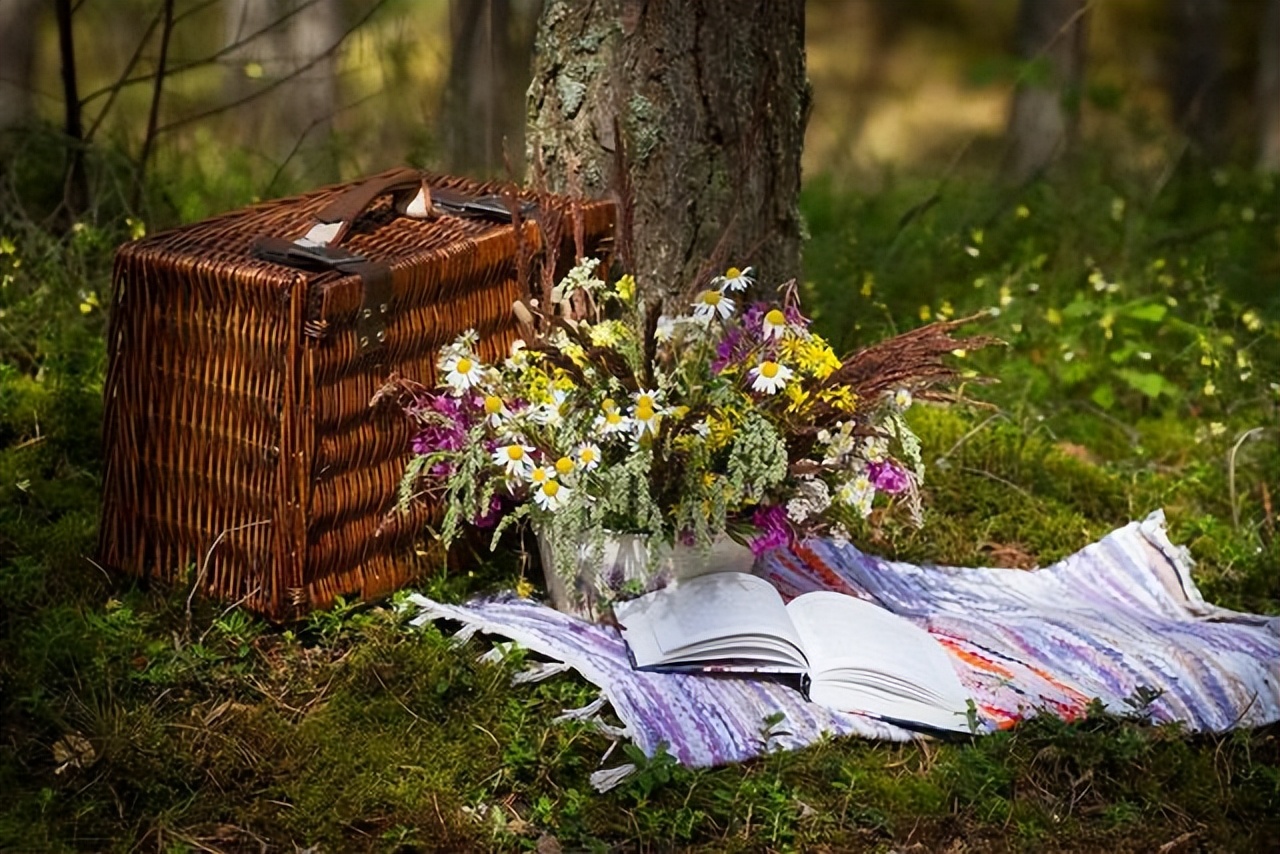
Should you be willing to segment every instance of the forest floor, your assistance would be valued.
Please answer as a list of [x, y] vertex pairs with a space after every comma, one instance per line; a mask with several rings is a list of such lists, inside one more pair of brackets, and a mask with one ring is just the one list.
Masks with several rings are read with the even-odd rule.
[[[588, 725], [551, 719], [592, 699], [593, 687], [573, 675], [512, 687], [520, 656], [480, 663], [481, 639], [457, 647], [435, 626], [411, 631], [392, 603], [341, 606], [280, 629], [237, 609], [113, 577], [92, 563], [102, 458], [98, 445], [111, 249], [145, 227], [108, 202], [74, 228], [51, 232], [20, 204], [5, 203], [0, 234], [0, 704], [0, 851], [515, 850], [698, 850], [1143, 851], [1264, 850], [1280, 836], [1280, 732], [1275, 728], [1204, 736], [1100, 712], [1072, 725], [1041, 717], [1008, 732], [950, 743], [888, 744], [840, 739], [730, 767], [688, 771], [660, 754], [609, 794], [594, 794], [587, 780], [610, 743]], [[1024, 567], [1049, 564], [1152, 509], [1165, 508], [1173, 541], [1190, 546], [1206, 598], [1232, 608], [1280, 614], [1279, 496], [1280, 194], [1276, 180], [1228, 170], [1153, 182], [1085, 163], [1072, 181], [1006, 191], [973, 181], [894, 181], [870, 195], [811, 181], [803, 202], [809, 233], [803, 294], [820, 331], [847, 349], [931, 318], [997, 308], [986, 327], [1009, 342], [1000, 352], [957, 356], [1000, 383], [968, 390], [989, 408], [916, 408], [929, 469], [927, 523], [919, 530], [876, 516], [857, 535], [865, 549], [917, 562]], [[424, 581], [428, 595], [450, 601], [515, 583], [521, 566], [510, 550], [476, 557], [473, 570]]]

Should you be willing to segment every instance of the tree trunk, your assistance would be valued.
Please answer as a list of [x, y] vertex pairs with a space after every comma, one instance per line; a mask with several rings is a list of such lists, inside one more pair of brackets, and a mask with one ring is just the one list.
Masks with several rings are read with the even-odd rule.
[[1224, 0], [1172, 0], [1174, 52], [1170, 59], [1170, 94], [1174, 121], [1187, 137], [1197, 154], [1212, 162], [1221, 158], [1227, 107], [1224, 82], [1224, 48], [1226, 9]]
[[43, 0], [3, 0], [0, 4], [0, 131], [24, 125], [33, 118], [33, 73], [36, 44], [39, 31], [40, 13], [45, 5]]
[[240, 46], [233, 52], [226, 93], [230, 101], [240, 99], [277, 80], [289, 79], [266, 96], [231, 111], [231, 117], [244, 142], [273, 160], [286, 161], [301, 153], [310, 183], [337, 178], [337, 164], [329, 145], [333, 118], [338, 108], [338, 47], [344, 33], [342, 3], [338, 0], [230, 0], [225, 7], [226, 41]]
[[1079, 100], [1085, 67], [1087, 21], [1085, 0], [1022, 0], [1018, 14], [1015, 39], [1016, 55], [1029, 65], [1014, 93], [1008, 129], [1008, 151], [1005, 172], [1011, 180], [1021, 183], [1044, 171], [1073, 143], [1077, 132]]
[[1261, 28], [1259, 47], [1257, 89], [1256, 96], [1258, 108], [1259, 138], [1258, 167], [1265, 171], [1280, 172], [1280, 0], [1268, 0]]
[[530, 176], [553, 190], [599, 195], [615, 189], [622, 194], [633, 245], [622, 249], [645, 293], [667, 297], [669, 311], [686, 309], [673, 300], [730, 265], [755, 267], [765, 290], [799, 274], [801, 234], [798, 200], [801, 152], [810, 96], [804, 69], [804, 13], [802, 0], [600, 0], [590, 3], [548, 0], [541, 19], [529, 103], [528, 151]]
[[503, 174], [508, 157], [514, 172], [523, 172], [524, 160], [525, 95], [530, 81], [533, 41], [541, 0], [450, 0], [450, 72], [445, 94], [443, 133], [449, 170], [489, 178]]

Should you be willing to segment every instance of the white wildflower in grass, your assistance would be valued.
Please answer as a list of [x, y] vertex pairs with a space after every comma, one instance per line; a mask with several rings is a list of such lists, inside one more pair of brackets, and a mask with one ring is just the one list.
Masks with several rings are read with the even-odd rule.
[[694, 317], [705, 324], [717, 317], [722, 320], [731, 316], [735, 307], [734, 301], [718, 290], [707, 290], [702, 292], [692, 304]]
[[491, 394], [485, 396], [483, 404], [486, 420], [491, 426], [497, 427], [501, 425], [505, 419], [510, 418], [510, 413], [501, 397]]
[[754, 283], [754, 270], [751, 266], [741, 270], [736, 267], [730, 267], [723, 276], [717, 277], [712, 283], [722, 291], [735, 292], [744, 291]]
[[535, 489], [533, 495], [536, 505], [543, 510], [550, 512], [554, 512], [560, 509], [567, 501], [571, 495], [571, 489], [554, 479], [547, 479]]
[[780, 309], [774, 308], [765, 314], [762, 321], [763, 331], [763, 336], [765, 340], [774, 340], [781, 339], [787, 331], [787, 321], [785, 315]]
[[694, 423], [691, 427], [692, 431], [701, 438], [705, 439], [709, 437], [711, 433], [710, 423], [704, 418]]
[[576, 452], [576, 464], [582, 469], [586, 471], [591, 471], [598, 467], [601, 457], [601, 451], [598, 445], [589, 442], [580, 445]]
[[532, 448], [517, 440], [513, 440], [507, 444], [501, 445], [491, 453], [494, 464], [503, 467], [507, 477], [527, 479], [535, 466], [532, 456]]
[[749, 372], [752, 380], [752, 390], [772, 395], [781, 390], [794, 373], [785, 366], [773, 361], [765, 360]]
[[454, 395], [460, 395], [480, 383], [484, 373], [483, 366], [475, 359], [469, 355], [459, 355], [455, 354], [447, 357], [442, 367], [446, 374], [445, 381]]
[[905, 411], [912, 405], [913, 399], [910, 391], [905, 388], [900, 388], [894, 392], [893, 399], [894, 406], [900, 411]]

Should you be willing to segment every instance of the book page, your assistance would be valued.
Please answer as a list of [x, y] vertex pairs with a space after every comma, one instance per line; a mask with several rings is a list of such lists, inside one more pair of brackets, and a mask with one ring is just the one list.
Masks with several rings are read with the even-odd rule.
[[769, 582], [746, 573], [715, 573], [681, 581], [664, 589], [614, 606], [614, 610], [638, 667], [704, 660], [751, 659], [803, 670], [806, 665], [799, 638], [780, 596]]
[[786, 606], [808, 655], [812, 683], [810, 696], [814, 701], [845, 711], [861, 712], [931, 727], [967, 731], [967, 695], [944, 649], [930, 634], [909, 621], [873, 603], [840, 593], [820, 591], [798, 597]]

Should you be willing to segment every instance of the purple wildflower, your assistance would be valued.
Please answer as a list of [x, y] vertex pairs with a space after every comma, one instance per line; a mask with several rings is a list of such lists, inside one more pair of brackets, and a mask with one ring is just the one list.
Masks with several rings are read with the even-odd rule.
[[757, 557], [768, 551], [789, 545], [792, 541], [792, 534], [788, 524], [786, 510], [780, 505], [758, 507], [752, 516], [752, 522], [761, 533], [749, 541], [748, 545]]
[[504, 509], [500, 496], [495, 494], [491, 499], [488, 510], [483, 514], [477, 517], [473, 523], [476, 527], [484, 529], [493, 528], [497, 523]]
[[[449, 396], [430, 394], [422, 397], [414, 404], [414, 413], [424, 424], [422, 428], [411, 440], [411, 448], [414, 454], [421, 456], [440, 451], [458, 451], [463, 449], [467, 442], [467, 429], [466, 418], [459, 401]], [[427, 474], [430, 478], [442, 479], [452, 475], [453, 467], [444, 461], [432, 466]]]
[[900, 466], [893, 462], [886, 461], [882, 462], [873, 462], [868, 465], [868, 475], [873, 485], [879, 490], [892, 495], [902, 493], [910, 487], [910, 475]]

